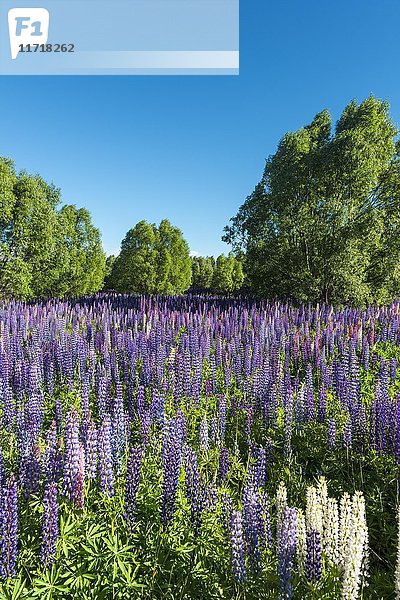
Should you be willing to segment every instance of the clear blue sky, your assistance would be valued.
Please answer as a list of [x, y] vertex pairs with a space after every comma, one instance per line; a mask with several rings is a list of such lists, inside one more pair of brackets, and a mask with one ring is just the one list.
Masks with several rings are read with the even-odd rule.
[[396, 0], [273, 0], [241, 0], [241, 34], [240, 49], [241, 73], [239, 77], [196, 76], [122, 77], [0, 77], [0, 154], [14, 159], [18, 168], [39, 173], [62, 189], [62, 201], [88, 207], [102, 233], [107, 253], [117, 250], [126, 231], [140, 219], [158, 223], [164, 216], [181, 228], [192, 250], [204, 254], [217, 254], [230, 249], [221, 240], [222, 229], [260, 178], [266, 157], [274, 151], [279, 140], [286, 131], [296, 129], [310, 121], [315, 113], [326, 107], [337, 117], [345, 104], [353, 98], [361, 100], [371, 93], [391, 101], [393, 119], [400, 124], [400, 48], [398, 42], [400, 23], [400, 3]]

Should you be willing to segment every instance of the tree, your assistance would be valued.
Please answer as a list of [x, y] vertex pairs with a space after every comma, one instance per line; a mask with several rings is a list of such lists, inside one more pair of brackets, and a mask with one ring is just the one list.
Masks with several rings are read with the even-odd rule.
[[[31, 176], [24, 172], [17, 174], [12, 161], [5, 158], [0, 158], [0, 297], [33, 298], [42, 296], [91, 293], [100, 289], [104, 272], [104, 256], [102, 251], [99, 232], [92, 226], [89, 213], [85, 210], [65, 207], [58, 212], [57, 207], [60, 202], [60, 191], [52, 185], [48, 184], [39, 175]], [[71, 279], [70, 270], [76, 270], [76, 277]], [[73, 224], [68, 220], [76, 213]]]
[[101, 239], [99, 230], [93, 226], [89, 212], [83, 208], [78, 209], [75, 205], [64, 205], [59, 213], [58, 218], [59, 232], [57, 250], [58, 256], [63, 259], [61, 268], [59, 270], [59, 279], [54, 283], [59, 295], [79, 295], [90, 294], [102, 288], [105, 272], [106, 257], [101, 244]]
[[168, 220], [164, 219], [159, 225], [156, 245], [157, 255], [157, 292], [163, 294], [172, 294], [181, 293], [185, 291], [190, 287], [192, 274], [191, 273], [191, 262], [189, 254], [189, 247], [187, 243], [184, 239], [181, 231], [177, 228], [172, 226]]
[[114, 255], [109, 255], [106, 259], [105, 271], [105, 275], [104, 280], [103, 289], [107, 291], [108, 290], [112, 289], [112, 272], [113, 268], [116, 258]]
[[232, 291], [236, 291], [240, 290], [243, 286], [245, 280], [245, 276], [242, 263], [238, 258], [232, 255], [229, 255], [229, 259], [231, 262], [231, 267]]
[[244, 279], [243, 271], [241, 263], [232, 255], [227, 256], [223, 255], [218, 256], [216, 262], [213, 274], [212, 285], [212, 291], [218, 294], [229, 294], [240, 289], [242, 287]]
[[141, 220], [135, 227], [128, 231], [121, 245], [121, 252], [114, 262], [110, 279], [111, 286], [118, 291], [127, 293], [172, 294], [180, 294], [189, 288], [191, 280], [191, 264], [189, 254], [189, 248], [179, 229], [172, 226], [168, 220], [163, 220], [158, 227]]
[[118, 291], [122, 292], [155, 293], [156, 277], [155, 267], [156, 263], [155, 240], [155, 231], [154, 227], [145, 221], [140, 221], [135, 227], [129, 230], [121, 244], [121, 251], [114, 263], [111, 276], [112, 287]]
[[399, 149], [394, 141], [397, 131], [390, 117], [388, 104], [372, 97], [359, 104], [353, 101], [346, 107], [333, 132], [330, 114], [326, 111], [319, 113], [310, 124], [294, 133], [287, 133], [281, 141], [275, 154], [267, 160], [263, 178], [225, 229], [224, 240], [233, 245], [235, 251], [245, 255], [245, 270], [254, 291], [262, 295], [341, 303], [351, 301], [360, 304], [373, 300], [381, 300], [400, 292], [398, 265], [400, 256], [399, 235], [400, 180]]
[[207, 257], [197, 256], [192, 258], [192, 287], [194, 290], [205, 291], [211, 289], [215, 261], [214, 257]]
[[0, 159], [0, 197], [1, 206], [0, 229], [0, 255], [1, 259], [0, 278], [0, 292], [1, 296], [34, 297], [42, 294], [48, 283], [54, 276], [54, 270], [52, 264], [55, 251], [54, 240], [54, 235], [57, 219], [55, 207], [59, 199], [59, 191], [38, 176], [33, 177], [23, 172], [17, 175], [12, 162], [8, 159]]

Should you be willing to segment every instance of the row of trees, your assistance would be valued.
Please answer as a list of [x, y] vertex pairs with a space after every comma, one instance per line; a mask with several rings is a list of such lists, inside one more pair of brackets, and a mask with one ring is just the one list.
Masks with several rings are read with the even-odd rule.
[[207, 292], [229, 294], [241, 288], [244, 278], [241, 262], [234, 255], [227, 256], [221, 255], [216, 259], [212, 257], [190, 257], [189, 247], [180, 230], [164, 219], [158, 227], [145, 221], [141, 221], [128, 231], [121, 245], [119, 257], [110, 256], [107, 260], [107, 273], [103, 289], [110, 289], [125, 293], [178, 294], [191, 289], [198, 292]]
[[178, 294], [191, 289], [204, 292], [231, 293], [241, 288], [244, 279], [241, 264], [234, 256], [204, 257], [191, 258], [188, 245], [179, 229], [165, 219], [157, 226], [142, 220], [125, 235], [118, 257], [111, 256], [106, 259], [101, 243], [100, 232], [93, 226], [89, 212], [73, 205], [60, 206], [60, 191], [38, 175], [33, 176], [23, 172], [17, 173], [11, 160], [0, 157], [0, 298], [26, 298], [76, 296], [93, 293], [102, 289], [127, 293]]
[[232, 253], [227, 256], [222, 254], [215, 259], [214, 257], [192, 257], [192, 289], [196, 291], [205, 292], [211, 292], [217, 294], [227, 294], [232, 293], [241, 289], [244, 282], [244, 275], [241, 261], [236, 258]]
[[360, 104], [353, 101], [347, 106], [333, 131], [331, 117], [327, 111], [320, 112], [310, 124], [295, 132], [286, 134], [280, 143], [275, 154], [268, 158], [262, 179], [226, 228], [224, 240], [233, 245], [236, 255], [243, 259], [249, 286], [254, 293], [267, 297], [294, 298], [303, 301], [323, 301], [341, 304], [348, 302], [362, 304], [373, 301], [386, 302], [400, 295], [400, 144], [397, 140], [398, 131], [390, 117], [388, 103], [370, 97]]
[[145, 221], [141, 221], [128, 231], [121, 245], [121, 251], [117, 258], [109, 257], [108, 262], [109, 273], [105, 282], [105, 288], [122, 292], [172, 294], [185, 292], [190, 286], [191, 280], [191, 264], [188, 244], [184, 239], [180, 230], [172, 225], [168, 220], [163, 220], [158, 227]]
[[89, 294], [100, 289], [102, 285], [105, 271], [105, 255], [103, 251], [99, 232], [93, 225], [87, 210], [69, 204], [59, 208], [60, 200], [60, 191], [53, 186], [48, 184], [39, 176], [31, 176], [24, 172], [17, 174], [13, 162], [4, 158], [0, 158], [0, 297], [10, 297], [23, 298]]

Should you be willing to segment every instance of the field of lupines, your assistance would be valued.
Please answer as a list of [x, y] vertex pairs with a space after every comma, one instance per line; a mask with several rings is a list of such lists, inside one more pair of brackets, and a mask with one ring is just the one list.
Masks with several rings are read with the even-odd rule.
[[400, 598], [400, 565], [397, 559], [398, 471], [400, 447], [400, 302], [385, 308], [335, 310], [328, 306], [313, 307], [251, 302], [246, 300], [191, 297], [100, 296], [72, 302], [14, 303], [0, 306], [0, 492], [0, 598], [162, 599], [275, 598]]

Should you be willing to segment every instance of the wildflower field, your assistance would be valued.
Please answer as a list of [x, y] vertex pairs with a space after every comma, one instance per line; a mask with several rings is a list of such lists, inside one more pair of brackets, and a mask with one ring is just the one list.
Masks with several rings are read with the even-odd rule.
[[400, 568], [397, 564], [398, 516], [398, 464], [400, 457], [400, 302], [384, 307], [335, 309], [329, 306], [311, 307], [199, 296], [161, 297], [101, 295], [74, 301], [0, 304], [0, 576], [0, 599], [126, 599], [313, 598], [400, 598]]

